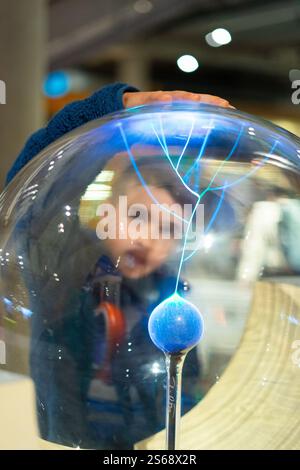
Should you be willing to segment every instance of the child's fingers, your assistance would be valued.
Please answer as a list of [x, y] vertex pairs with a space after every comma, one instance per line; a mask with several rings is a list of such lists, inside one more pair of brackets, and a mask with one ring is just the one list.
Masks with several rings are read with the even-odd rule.
[[198, 101], [209, 104], [211, 104], [224, 107], [231, 107], [231, 106], [228, 100], [221, 98], [217, 96], [206, 94], [199, 94], [198, 97]]
[[225, 107], [229, 107], [235, 109], [229, 102], [229, 101], [220, 97], [212, 95], [206, 94], [193, 93], [179, 90], [174, 91], [160, 92], [153, 92], [149, 98], [151, 102], [156, 101], [178, 101], [183, 100], [201, 102], [218, 106]]
[[180, 90], [177, 90], [172, 92], [168, 92], [172, 97], [173, 101], [180, 100], [185, 100], [201, 102], [209, 104], [213, 104], [218, 106], [227, 107], [232, 107], [228, 101], [228, 100], [221, 98], [217, 96], [206, 94], [193, 93]]
[[172, 101], [172, 97], [171, 97], [169, 92], [159, 91], [153, 92], [130, 92], [124, 93], [123, 98], [123, 103], [125, 108], [139, 106], [148, 104], [152, 104], [153, 102], [168, 101]]
[[149, 101], [148, 101], [149, 103], [158, 102], [170, 102], [173, 100], [172, 96], [172, 92], [162, 91], [157, 91], [159, 92], [154, 92], [150, 93]]
[[168, 102], [184, 100], [191, 101], [201, 102], [215, 105], [223, 107], [228, 107], [233, 108], [228, 101], [222, 98], [216, 96], [205, 94], [199, 94], [178, 90], [174, 91], [166, 91], [144, 92], [128, 92], [123, 95], [123, 103], [126, 108], [144, 105], [148, 104], [152, 104], [156, 102]]

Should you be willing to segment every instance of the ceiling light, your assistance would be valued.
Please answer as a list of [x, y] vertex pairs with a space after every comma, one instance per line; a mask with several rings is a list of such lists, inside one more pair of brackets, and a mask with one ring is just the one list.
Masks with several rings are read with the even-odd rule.
[[191, 55], [183, 55], [177, 60], [177, 64], [180, 70], [184, 71], [182, 72], [190, 73], [195, 71], [199, 66], [197, 59]]
[[223, 28], [218, 28], [213, 31], [209, 33], [205, 36], [206, 41], [210, 46], [215, 47], [219, 47], [223, 45], [225, 45], [231, 42], [232, 40], [231, 35], [229, 31]]

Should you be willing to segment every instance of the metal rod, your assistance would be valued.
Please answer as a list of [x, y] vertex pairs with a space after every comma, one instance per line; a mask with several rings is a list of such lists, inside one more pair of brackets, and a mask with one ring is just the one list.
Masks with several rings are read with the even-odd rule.
[[178, 449], [179, 441], [179, 433], [181, 413], [181, 393], [182, 371], [183, 365], [186, 355], [186, 353], [173, 354], [165, 353], [166, 358], [167, 380], [167, 389], [166, 412], [166, 450], [174, 450]]

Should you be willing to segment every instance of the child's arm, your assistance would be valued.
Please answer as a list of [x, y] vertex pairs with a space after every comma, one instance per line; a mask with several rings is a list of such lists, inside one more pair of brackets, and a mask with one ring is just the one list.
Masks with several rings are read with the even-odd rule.
[[232, 107], [227, 100], [212, 95], [184, 92], [186, 91], [168, 91], [140, 92], [135, 88], [126, 84], [120, 83], [116, 83], [102, 88], [86, 99], [71, 103], [66, 106], [52, 118], [46, 127], [39, 130], [30, 137], [7, 175], [6, 183], [8, 184], [19, 171], [35, 156], [47, 146], [68, 132], [94, 119], [100, 118], [105, 115], [122, 109], [151, 103], [164, 101], [168, 102], [180, 100], [188, 100], [216, 105], [226, 107]]

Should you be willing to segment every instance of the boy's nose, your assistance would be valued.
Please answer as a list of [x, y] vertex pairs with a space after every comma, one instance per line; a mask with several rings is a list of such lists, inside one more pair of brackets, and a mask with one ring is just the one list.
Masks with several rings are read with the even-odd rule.
[[144, 252], [147, 254], [150, 252], [153, 246], [154, 242], [155, 241], [150, 239], [152, 238], [144, 238], [142, 237], [137, 240], [136, 241], [135, 248]]

